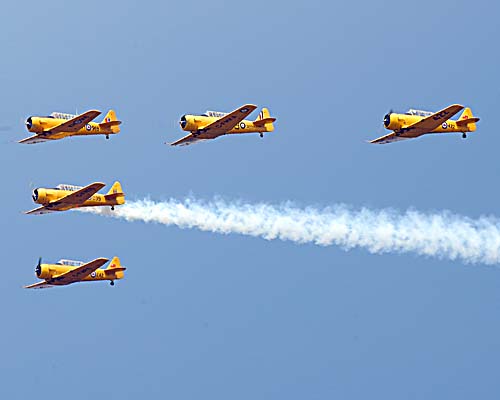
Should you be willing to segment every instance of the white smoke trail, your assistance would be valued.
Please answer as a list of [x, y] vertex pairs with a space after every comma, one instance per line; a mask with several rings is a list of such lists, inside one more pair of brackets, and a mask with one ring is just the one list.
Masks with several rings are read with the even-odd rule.
[[118, 207], [113, 212], [106, 208], [90, 208], [81, 210], [103, 215], [133, 221], [151, 222], [225, 234], [235, 233], [263, 238], [267, 240], [279, 239], [300, 243], [312, 243], [322, 246], [337, 245], [347, 250], [356, 247], [364, 248], [373, 253], [384, 253], [389, 252], [402, 253], [411, 252], [422, 255], [474, 263], [495, 264], [500, 261], [500, 221], [494, 218], [482, 217], [476, 220], [446, 212], [431, 214], [425, 214], [412, 210], [402, 213], [391, 210], [372, 210], [365, 208], [357, 210], [341, 205], [320, 209], [310, 208], [300, 209], [287, 204], [276, 206], [265, 204], [247, 204], [220, 200], [204, 201], [193, 199], [177, 200], [172, 199], [164, 202], [155, 202], [148, 200], [133, 201]]

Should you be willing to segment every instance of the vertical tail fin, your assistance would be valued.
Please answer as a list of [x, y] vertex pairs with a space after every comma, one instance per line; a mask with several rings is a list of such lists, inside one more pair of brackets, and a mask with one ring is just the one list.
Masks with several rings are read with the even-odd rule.
[[457, 121], [457, 125], [460, 127], [465, 127], [468, 131], [472, 132], [476, 130], [476, 124], [479, 120], [479, 118], [475, 117], [472, 113], [471, 109], [467, 107], [468, 108], [465, 108], [463, 112]]
[[111, 261], [109, 265], [106, 269], [105, 272], [106, 270], [107, 275], [114, 275], [115, 280], [116, 279], [122, 279], [124, 276], [124, 271], [127, 269], [121, 265], [120, 260], [119, 258], [115, 256]]
[[120, 182], [116, 181], [112, 186], [108, 193], [105, 196], [106, 200], [110, 201], [115, 200], [117, 205], [121, 205], [125, 203], [125, 196], [122, 189]]
[[116, 133], [120, 132], [120, 127], [118, 126], [122, 123], [117, 118], [116, 114], [114, 110], [109, 110], [105, 117], [104, 118], [101, 123], [101, 127], [106, 128], [111, 130], [111, 132]]
[[123, 194], [123, 191], [120, 182], [116, 181], [112, 186], [107, 195], [116, 194]]
[[111, 109], [108, 112], [105, 116], [102, 122], [103, 123], [111, 122], [113, 121], [117, 121], [117, 119], [115, 111]]
[[262, 109], [257, 118], [254, 122], [254, 125], [259, 127], [264, 126], [267, 132], [271, 132], [274, 131], [274, 127], [273, 122], [275, 122], [276, 118], [271, 117], [270, 114], [269, 110], [266, 108], [262, 108]]
[[107, 269], [119, 268], [121, 267], [121, 263], [120, 260], [116, 255], [111, 261]]

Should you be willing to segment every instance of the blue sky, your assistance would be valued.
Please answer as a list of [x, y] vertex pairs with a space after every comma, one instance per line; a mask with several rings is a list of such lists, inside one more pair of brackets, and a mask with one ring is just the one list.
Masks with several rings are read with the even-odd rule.
[[[497, 399], [500, 386], [496, 372], [500, 350], [500, 279], [498, 268], [399, 254], [371, 255], [366, 251], [304, 245], [113, 220], [76, 212], [36, 217], [21, 214], [32, 207], [31, 187], [120, 180], [129, 199], [211, 197], [278, 203], [290, 200], [300, 206], [326, 206], [342, 202], [358, 207], [416, 209], [427, 212], [445, 209], [472, 217], [497, 214], [499, 197], [497, 151], [500, 141], [496, 126], [498, 99], [498, 6], [490, 2], [342, 2], [165, 2], [26, 2], [4, 4], [0, 40], [3, 55], [0, 79], [2, 89], [0, 163], [3, 174], [3, 275], [0, 285], [3, 310], [0, 394], [3, 398], [118, 398], [317, 399], [412, 398]], [[372, 146], [364, 142], [383, 134], [382, 118], [389, 109], [438, 109], [453, 103], [467, 104], [481, 118], [477, 133], [462, 141], [459, 135], [426, 138], [384, 146]], [[261, 139], [256, 135], [229, 137], [183, 149], [163, 145], [183, 135], [177, 123], [181, 114], [214, 110], [229, 111], [246, 102], [268, 107], [278, 119], [275, 132]], [[101, 137], [73, 139], [31, 147], [14, 143], [27, 135], [23, 121], [29, 116], [113, 107], [123, 122], [121, 134], [108, 141]], [[33, 271], [39, 255], [49, 262], [64, 258], [87, 260], [118, 255], [128, 268], [126, 278], [112, 288], [106, 284], [80, 285], [44, 291], [24, 291], [20, 286], [37, 281]]]

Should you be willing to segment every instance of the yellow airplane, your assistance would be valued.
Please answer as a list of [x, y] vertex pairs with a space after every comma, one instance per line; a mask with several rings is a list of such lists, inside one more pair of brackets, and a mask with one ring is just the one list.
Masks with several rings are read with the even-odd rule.
[[101, 123], [90, 122], [102, 113], [96, 110], [91, 110], [82, 114], [77, 115], [55, 112], [48, 116], [44, 117], [32, 116], [27, 119], [26, 126], [29, 132], [36, 133], [32, 136], [21, 140], [19, 143], [32, 144], [44, 142], [52, 140], [56, 140], [71, 136], [104, 135], [109, 139], [109, 135], [119, 133], [121, 121], [117, 120], [116, 114], [114, 110], [110, 110], [106, 115]]
[[389, 112], [384, 118], [384, 124], [386, 129], [393, 130], [393, 132], [373, 140], [370, 143], [384, 144], [407, 139], [415, 138], [425, 134], [445, 133], [454, 132], [461, 132], [463, 139], [467, 137], [466, 133], [475, 131], [479, 118], [474, 117], [470, 108], [466, 108], [457, 121], [449, 119], [459, 112], [464, 109], [464, 106], [455, 104], [435, 113], [410, 109], [406, 114], [400, 114]]
[[262, 138], [264, 132], [270, 132], [274, 131], [274, 127], [273, 122], [277, 119], [271, 117], [268, 109], [264, 107], [255, 121], [244, 120], [245, 118], [257, 108], [255, 105], [247, 104], [229, 113], [209, 111], [201, 115], [185, 115], [180, 118], [180, 127], [185, 131], [189, 131], [190, 134], [170, 144], [173, 146], [180, 145], [187, 145], [206, 140], [213, 139], [226, 134], [234, 134], [259, 133]]
[[95, 281], [110, 280], [110, 285], [114, 286], [114, 280], [123, 279], [126, 268], [121, 266], [120, 261], [118, 257], [114, 257], [111, 261], [109, 266], [105, 269], [100, 269], [100, 267], [107, 263], [109, 260], [105, 258], [98, 258], [87, 263], [79, 261], [65, 260], [61, 260], [54, 264], [42, 264], [42, 260], [40, 257], [35, 270], [37, 277], [45, 280], [23, 287], [29, 289], [37, 289], [68, 285], [76, 282], [89, 281]]
[[40, 188], [34, 189], [32, 197], [35, 203], [43, 205], [40, 207], [26, 212], [26, 214], [34, 214], [39, 215], [59, 211], [64, 211], [75, 208], [101, 206], [110, 206], [113, 211], [115, 205], [121, 205], [125, 203], [125, 197], [120, 182], [115, 182], [107, 194], [95, 194], [106, 185], [104, 183], [96, 182], [84, 187], [62, 184], [53, 189]]

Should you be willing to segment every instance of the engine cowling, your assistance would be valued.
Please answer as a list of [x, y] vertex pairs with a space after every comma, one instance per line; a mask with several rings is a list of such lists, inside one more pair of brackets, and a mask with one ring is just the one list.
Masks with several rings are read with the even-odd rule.
[[389, 113], [384, 116], [384, 120], [383, 120], [385, 128], [391, 130], [397, 130], [402, 127], [401, 126], [399, 119], [395, 114]]
[[180, 119], [179, 123], [182, 129], [186, 131], [195, 131], [200, 128], [200, 123], [201, 121], [196, 119], [195, 116], [191, 115], [183, 115]]
[[25, 125], [26, 123], [27, 130], [31, 132], [37, 132], [35, 133], [43, 132], [44, 129], [42, 125], [41, 120], [39, 117], [34, 117], [32, 116], [27, 119]]
[[36, 265], [35, 272], [38, 278], [43, 279], [49, 279], [52, 277], [52, 273], [47, 265], [43, 264]]
[[32, 198], [34, 202], [40, 204], [44, 204], [48, 202], [48, 197], [46, 191], [46, 190], [38, 188], [33, 190]]

